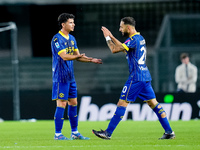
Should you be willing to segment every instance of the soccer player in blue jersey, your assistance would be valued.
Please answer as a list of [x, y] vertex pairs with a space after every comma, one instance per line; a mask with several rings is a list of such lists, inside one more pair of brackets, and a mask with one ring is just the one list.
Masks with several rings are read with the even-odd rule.
[[117, 108], [115, 113], [110, 122], [106, 130], [105, 131], [101, 130], [101, 131], [92, 130], [95, 135], [103, 139], [110, 139], [113, 132], [123, 117], [127, 107], [129, 103], [134, 102], [138, 96], [143, 102], [146, 102], [153, 110], [156, 114], [161, 124], [165, 131], [164, 135], [159, 139], [174, 139], [175, 135], [171, 128], [167, 118], [164, 110], [161, 105], [157, 102], [155, 94], [153, 89], [151, 85], [151, 76], [149, 71], [146, 65], [146, 45], [145, 40], [135, 28], [135, 22], [134, 18], [130, 17], [126, 17], [121, 19], [119, 31], [121, 32], [123, 36], [128, 36], [128, 39], [123, 43], [116, 39], [112, 34], [106, 27], [102, 27], [101, 31], [102, 29], [105, 39], [106, 37], [107, 44], [112, 53], [125, 52], [128, 63], [129, 69], [129, 76], [122, 90], [120, 98], [117, 104]]
[[[93, 58], [85, 56], [85, 54], [80, 54], [77, 45], [75, 38], [69, 33], [74, 30], [75, 25], [74, 20], [74, 15], [66, 13], [62, 13], [58, 18], [58, 22], [60, 30], [53, 38], [51, 42], [52, 54], [53, 59], [52, 66], [53, 85], [52, 90], [52, 100], [55, 100], [57, 105], [54, 117], [55, 127], [55, 133], [54, 140], [72, 140], [76, 139], [87, 140], [91, 138], [82, 136], [78, 131], [78, 127], [77, 104], [77, 88], [74, 76], [73, 64], [73, 60], [84, 62], [90, 62], [100, 64], [102, 63], [101, 59]], [[68, 115], [71, 127], [71, 138], [68, 138], [63, 135], [61, 131], [63, 126], [64, 118], [63, 119], [65, 109], [68, 103]]]

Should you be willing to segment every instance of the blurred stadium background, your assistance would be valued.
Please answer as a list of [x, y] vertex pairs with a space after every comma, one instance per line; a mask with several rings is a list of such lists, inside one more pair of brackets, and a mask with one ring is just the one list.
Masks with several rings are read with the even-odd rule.
[[[79, 94], [101, 94], [120, 93], [123, 85], [128, 76], [128, 67], [124, 54], [118, 54], [112, 55], [107, 47], [105, 40], [100, 29], [102, 25], [105, 26], [121, 41], [125, 40], [119, 31], [119, 23], [121, 18], [125, 16], [133, 16], [136, 20], [136, 29], [145, 37], [147, 44], [147, 63], [153, 79], [152, 84], [157, 93], [176, 92], [176, 85], [174, 77], [176, 66], [180, 64], [179, 54], [183, 52], [188, 52], [191, 58], [191, 62], [199, 68], [200, 64], [200, 0], [75, 0], [0, 0], [0, 23], [12, 21], [16, 23], [18, 30], [17, 42], [18, 44], [19, 70], [19, 87], [22, 101], [27, 101], [31, 97], [33, 103], [39, 103], [46, 98], [51, 102], [47, 105], [52, 105], [51, 100], [51, 52], [50, 43], [52, 36], [58, 32], [57, 21], [58, 14], [65, 12], [72, 13], [76, 16], [75, 21], [76, 26], [73, 34], [76, 38], [80, 52], [84, 52], [89, 56], [99, 57], [103, 59], [104, 65], [87, 64], [75, 62], [75, 75], [78, 86], [78, 90]], [[11, 40], [8, 31], [0, 33], [0, 85], [1, 103], [9, 105], [8, 107], [12, 107], [12, 100], [11, 100], [13, 82], [12, 73], [10, 42]], [[200, 71], [198, 72], [197, 93], [200, 91]], [[0, 110], [0, 116], [5, 113], [2, 106]], [[8, 119], [12, 118], [12, 114], [7, 116]]]

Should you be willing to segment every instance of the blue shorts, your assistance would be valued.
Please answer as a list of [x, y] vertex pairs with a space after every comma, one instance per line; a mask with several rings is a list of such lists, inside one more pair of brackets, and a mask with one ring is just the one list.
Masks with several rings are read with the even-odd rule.
[[127, 80], [127, 81], [124, 86], [121, 93], [120, 100], [124, 100], [128, 102], [135, 102], [136, 98], [139, 97], [143, 102], [156, 98], [154, 91], [151, 85], [151, 82], [149, 81], [145, 82], [147, 81], [137, 81]]
[[53, 82], [52, 93], [52, 100], [57, 100], [59, 99], [64, 100], [68, 100], [70, 98], [77, 98], [77, 88], [75, 80], [74, 82], [65, 83]]

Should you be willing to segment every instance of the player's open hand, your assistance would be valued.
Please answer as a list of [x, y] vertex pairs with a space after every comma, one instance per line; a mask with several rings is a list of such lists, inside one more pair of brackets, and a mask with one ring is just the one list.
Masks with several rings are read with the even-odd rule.
[[101, 30], [103, 31], [104, 37], [110, 36], [110, 37], [114, 36], [112, 34], [106, 27], [102, 26]]
[[101, 59], [93, 58], [92, 58], [91, 62], [98, 64], [102, 64], [103, 63]]

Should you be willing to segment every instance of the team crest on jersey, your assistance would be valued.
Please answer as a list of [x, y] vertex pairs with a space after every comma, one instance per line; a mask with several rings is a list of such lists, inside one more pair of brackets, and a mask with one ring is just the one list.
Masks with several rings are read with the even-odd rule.
[[57, 48], [60, 48], [60, 46], [58, 42], [56, 42], [55, 45]]
[[60, 92], [59, 97], [63, 98], [65, 96], [63, 95], [65, 94], [61, 93]]
[[71, 44], [74, 45], [74, 41], [71, 41]]

